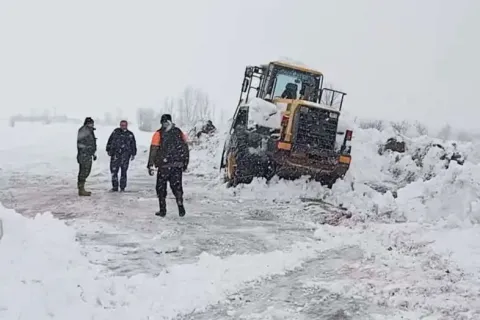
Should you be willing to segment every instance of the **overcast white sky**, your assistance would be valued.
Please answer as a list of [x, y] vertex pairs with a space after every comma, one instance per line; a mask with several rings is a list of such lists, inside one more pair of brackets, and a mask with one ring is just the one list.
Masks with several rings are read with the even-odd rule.
[[138, 106], [159, 106], [164, 97], [174, 95], [190, 84], [206, 90], [218, 106], [234, 112], [245, 65], [258, 64], [281, 57], [287, 57], [304, 62], [324, 72], [327, 80], [348, 93], [344, 107], [360, 116], [396, 119], [417, 119], [433, 124], [449, 123], [458, 127], [476, 127], [480, 114], [477, 93], [480, 82], [480, 0], [408, 0], [396, 1], [374, 0], [202, 0], [136, 1], [114, 0], [29, 0], [0, 0], [0, 98], [1, 118], [17, 112], [28, 112], [32, 109], [56, 107], [58, 111], [81, 116], [103, 116], [105, 111], [114, 111], [119, 107], [132, 116]]

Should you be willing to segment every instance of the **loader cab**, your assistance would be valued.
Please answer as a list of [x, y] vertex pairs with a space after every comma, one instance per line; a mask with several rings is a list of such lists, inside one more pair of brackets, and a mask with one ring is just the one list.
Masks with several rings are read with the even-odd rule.
[[275, 61], [266, 65], [246, 67], [239, 100], [238, 105], [246, 104], [253, 97], [255, 97], [276, 103], [280, 102], [285, 104], [286, 100], [301, 100], [315, 103], [334, 108], [334, 109], [341, 112], [345, 93], [331, 88], [324, 88], [323, 85], [324, 78], [322, 73], [318, 71], [295, 65], [284, 62]]
[[299, 99], [313, 102], [317, 102], [321, 94], [321, 90], [323, 82], [323, 74], [317, 71], [296, 66], [281, 62], [272, 62], [267, 65], [255, 66], [250, 66], [246, 67], [239, 102], [239, 104], [246, 103], [251, 97], [255, 97], [271, 101], [275, 99]]
[[278, 62], [273, 62], [269, 64], [268, 75], [264, 84], [264, 89], [262, 93], [267, 97], [273, 100], [280, 99], [286, 99], [301, 100], [313, 102], [317, 102], [319, 98], [323, 82], [323, 76], [320, 72], [286, 64]]

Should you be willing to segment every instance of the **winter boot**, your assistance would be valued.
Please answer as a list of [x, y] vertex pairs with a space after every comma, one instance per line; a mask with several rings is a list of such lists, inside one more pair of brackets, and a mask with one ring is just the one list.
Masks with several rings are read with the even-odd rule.
[[182, 205], [178, 205], [179, 216], [182, 217], [184, 217], [186, 213], [185, 209], [183, 205], [182, 203]]
[[79, 182], [78, 185], [78, 192], [79, 196], [91, 196], [91, 192], [85, 190], [85, 183]]
[[178, 208], [179, 216], [181, 217], [185, 216], [186, 212], [183, 203], [183, 198], [182, 196], [178, 196], [176, 199], [177, 204]]
[[118, 188], [113, 188], [109, 191], [114, 192], [118, 192]]
[[155, 213], [156, 216], [165, 217], [166, 215], [166, 202], [165, 198], [159, 198], [159, 208], [160, 210]]

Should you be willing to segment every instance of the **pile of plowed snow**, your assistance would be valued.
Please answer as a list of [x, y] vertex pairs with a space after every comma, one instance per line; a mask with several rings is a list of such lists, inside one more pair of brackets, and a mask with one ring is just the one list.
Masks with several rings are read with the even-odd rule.
[[[354, 213], [370, 217], [383, 217], [403, 221], [429, 221], [444, 218], [452, 219], [452, 221], [477, 223], [480, 219], [480, 209], [479, 205], [480, 185], [477, 181], [480, 176], [479, 157], [475, 144], [441, 140], [429, 137], [412, 134], [408, 136], [399, 134], [389, 125], [381, 131], [373, 128], [362, 130], [357, 123], [350, 121], [350, 125], [354, 131], [354, 138], [352, 150], [353, 162], [350, 170], [344, 180], [336, 183], [328, 196], [336, 203], [341, 203]], [[379, 149], [392, 137], [403, 140], [407, 146], [404, 153], [389, 151], [380, 153]], [[461, 154], [463, 162], [447, 161], [455, 153]]]
[[224, 143], [226, 136], [226, 132], [220, 132], [213, 135], [203, 135], [198, 139], [192, 140], [191, 149], [190, 162], [188, 171], [198, 176], [204, 176], [213, 179], [219, 178], [220, 168], [221, 154], [223, 150]]
[[[411, 127], [405, 134], [400, 134], [389, 124], [380, 130], [374, 128], [362, 129], [360, 123], [350, 117], [343, 115], [341, 127], [347, 127], [354, 130], [352, 145], [352, 165], [344, 180], [339, 180], [330, 190], [315, 182], [309, 182], [307, 178], [294, 181], [289, 181], [274, 179], [267, 184], [264, 179], [256, 179], [250, 184], [227, 189], [224, 184], [216, 186], [218, 192], [233, 194], [244, 200], [251, 199], [261, 199], [274, 202], [284, 201], [293, 202], [298, 201], [302, 197], [319, 198], [331, 203], [345, 207], [358, 219], [384, 219], [400, 221], [433, 221], [446, 218], [452, 222], [478, 223], [480, 219], [480, 153], [475, 142], [445, 141], [416, 133]], [[192, 152], [203, 172], [209, 172], [213, 176], [221, 175], [218, 170], [225, 134], [216, 134], [200, 147], [194, 148]], [[391, 137], [405, 141], [406, 151], [402, 153], [390, 151], [378, 152]], [[446, 161], [455, 151], [460, 154], [464, 163], [460, 164], [455, 161]]]

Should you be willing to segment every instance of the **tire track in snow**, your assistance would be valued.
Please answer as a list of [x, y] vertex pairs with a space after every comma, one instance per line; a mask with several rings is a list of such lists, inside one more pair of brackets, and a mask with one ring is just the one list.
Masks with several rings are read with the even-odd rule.
[[343, 227], [333, 229], [327, 226], [316, 235], [323, 244], [324, 249], [314, 258], [304, 263], [303, 268], [282, 276], [277, 276], [256, 286], [249, 287], [231, 296], [221, 304], [214, 306], [203, 312], [179, 318], [179, 320], [236, 319], [252, 320], [257, 319], [293, 319], [297, 320], [312, 319], [366, 319], [432, 319], [445, 320], [456, 319], [463, 320], [480, 318], [479, 286], [475, 284], [475, 275], [467, 275], [453, 264], [434, 253], [427, 242], [416, 240], [411, 236], [419, 231], [407, 225], [392, 225], [372, 224], [360, 232]]

